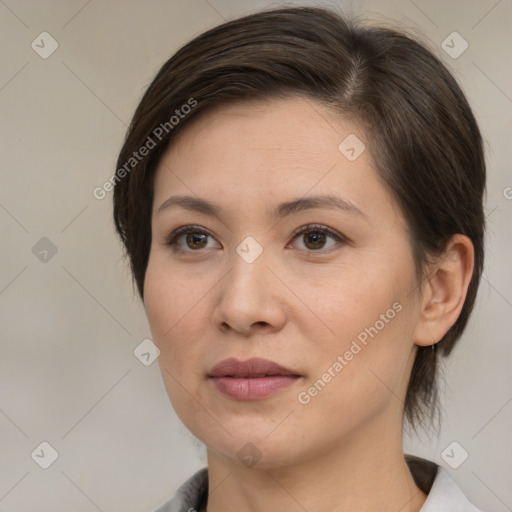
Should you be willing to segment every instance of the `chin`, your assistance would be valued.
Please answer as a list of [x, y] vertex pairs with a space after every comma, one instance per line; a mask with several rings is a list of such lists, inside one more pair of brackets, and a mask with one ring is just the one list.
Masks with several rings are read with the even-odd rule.
[[[231, 463], [235, 463], [247, 468], [264, 469], [280, 468], [294, 465], [307, 455], [303, 451], [306, 445], [303, 436], [299, 436], [299, 440], [294, 440], [294, 434], [285, 428], [279, 431], [280, 427], [276, 428], [275, 422], [271, 425], [266, 422], [260, 427], [255, 427], [254, 422], [242, 430], [240, 421], [236, 430], [231, 423], [225, 423], [226, 430], [232, 434], [231, 436], [219, 427], [213, 433], [211, 429], [206, 432], [202, 429], [194, 433], [207, 447], [209, 456], [220, 457]], [[306, 452], [311, 451], [306, 448]]]

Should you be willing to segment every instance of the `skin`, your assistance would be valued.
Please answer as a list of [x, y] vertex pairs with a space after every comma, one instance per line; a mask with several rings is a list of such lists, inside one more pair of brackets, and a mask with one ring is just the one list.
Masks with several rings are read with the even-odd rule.
[[[297, 97], [266, 102], [240, 102], [212, 109], [191, 122], [162, 157], [156, 172], [150, 256], [145, 279], [145, 306], [153, 339], [161, 351], [159, 362], [168, 395], [181, 421], [207, 448], [210, 493], [208, 512], [280, 510], [297, 511], [419, 511], [427, 497], [415, 485], [402, 454], [402, 414], [404, 397], [417, 347], [438, 341], [456, 320], [462, 307], [473, 268], [472, 243], [463, 235], [454, 235], [444, 255], [433, 265], [423, 286], [417, 282], [406, 223], [392, 196], [375, 171], [368, 149], [351, 163], [337, 148], [349, 133], [367, 142], [357, 125], [335, 115], [320, 103]], [[294, 384], [263, 400], [239, 401], [223, 396], [207, 377], [210, 368], [227, 357], [271, 359], [303, 376]], [[308, 404], [299, 403], [298, 394], [308, 390], [350, 347], [353, 340], [397, 302], [403, 307]], [[282, 202], [322, 194], [335, 194], [356, 206], [365, 216], [334, 209], [318, 208], [295, 213], [278, 220], [268, 217], [266, 212]], [[218, 203], [222, 210], [215, 217], [175, 206], [158, 211], [163, 202], [174, 195], [190, 195]], [[295, 230], [307, 224], [326, 226], [350, 239], [342, 244], [327, 235], [317, 247], [309, 234], [294, 237]], [[175, 246], [166, 245], [166, 237], [178, 227], [197, 224], [212, 234], [189, 245], [183, 234]], [[254, 238], [264, 250], [254, 262], [248, 264], [235, 250], [248, 235]], [[236, 454], [250, 442], [261, 457], [255, 465], [245, 464]]]

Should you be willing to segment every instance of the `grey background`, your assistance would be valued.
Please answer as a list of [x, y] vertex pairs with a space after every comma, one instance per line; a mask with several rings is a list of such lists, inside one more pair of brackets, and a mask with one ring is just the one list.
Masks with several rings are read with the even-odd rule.
[[[156, 363], [146, 367], [134, 355], [135, 348], [150, 335], [143, 309], [135, 294], [111, 221], [111, 192], [102, 200], [95, 199], [92, 192], [112, 175], [124, 133], [138, 101], [160, 66], [179, 46], [201, 32], [228, 19], [271, 5], [263, 1], [210, 0], [170, 1], [5, 1], [0, 1], [1, 65], [0, 69], [1, 155], [0, 210], [0, 510], [15, 512], [150, 511], [171, 496], [180, 483], [205, 464], [204, 453], [173, 413]], [[510, 377], [512, 292], [510, 226], [512, 187], [510, 144], [512, 102], [511, 57], [512, 1], [365, 0], [331, 3], [375, 22], [401, 27], [421, 36], [452, 70], [469, 97], [486, 140], [489, 178], [486, 208], [488, 225], [486, 266], [475, 311], [460, 345], [444, 368], [443, 426], [440, 435], [426, 433], [405, 438], [405, 450], [433, 459], [446, 466], [473, 502], [485, 510], [512, 511], [512, 382]], [[468, 49], [455, 60], [442, 49], [442, 42], [455, 30], [468, 42]], [[30, 45], [44, 30], [58, 42], [58, 49], [45, 60]], [[56, 462], [42, 470], [31, 453], [50, 454], [35, 450], [45, 440], [59, 453]], [[469, 457], [455, 470], [440, 455], [455, 440], [454, 460], [467, 450]], [[312, 5], [316, 2], [280, 2], [284, 5]]]

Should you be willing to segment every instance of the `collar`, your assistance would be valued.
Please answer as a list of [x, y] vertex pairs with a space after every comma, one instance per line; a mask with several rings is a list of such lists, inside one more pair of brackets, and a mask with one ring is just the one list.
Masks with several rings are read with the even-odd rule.
[[[447, 470], [433, 462], [417, 457], [409, 455], [404, 456], [416, 484], [421, 490], [427, 494], [427, 499], [419, 512], [482, 512], [471, 504], [457, 484], [451, 477]], [[155, 512], [200, 512], [206, 505], [208, 493], [208, 468], [203, 468], [193, 475], [179, 487], [172, 499], [160, 506]]]

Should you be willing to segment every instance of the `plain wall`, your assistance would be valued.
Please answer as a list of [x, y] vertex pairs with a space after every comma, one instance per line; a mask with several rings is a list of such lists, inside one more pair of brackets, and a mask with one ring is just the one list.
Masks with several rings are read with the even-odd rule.
[[[279, 2], [222, 0], [164, 1], [27, 1], [0, 2], [0, 30], [2, 44], [0, 78], [1, 137], [0, 226], [0, 510], [15, 512], [151, 511], [172, 495], [180, 483], [205, 464], [203, 450], [178, 420], [167, 397], [157, 363], [145, 367], [134, 355], [135, 348], [150, 335], [143, 309], [135, 293], [111, 219], [111, 193], [99, 201], [92, 192], [112, 176], [123, 136], [137, 103], [159, 68], [181, 45], [199, 33], [223, 21]], [[512, 103], [511, 42], [512, 3], [506, 1], [363, 0], [331, 3], [370, 20], [410, 29], [423, 37], [455, 74], [469, 98], [486, 140], [488, 169], [486, 266], [475, 311], [465, 334], [444, 369], [443, 422], [440, 435], [407, 436], [405, 450], [436, 460], [448, 469], [473, 502], [482, 509], [502, 512], [512, 509], [512, 396], [510, 335], [512, 299], [510, 224], [512, 209], [512, 183], [510, 145]], [[453, 440], [470, 454], [458, 469], [452, 469], [440, 455]], [[469, 43], [466, 51], [455, 60], [442, 49], [441, 44], [455, 30]], [[46, 440], [59, 454], [49, 469], [42, 469], [30, 455]], [[31, 46], [45, 30], [59, 43], [56, 51], [44, 60]], [[329, 5], [315, 2], [285, 2], [296, 5]]]

